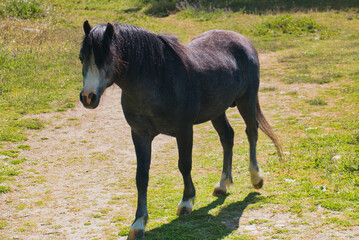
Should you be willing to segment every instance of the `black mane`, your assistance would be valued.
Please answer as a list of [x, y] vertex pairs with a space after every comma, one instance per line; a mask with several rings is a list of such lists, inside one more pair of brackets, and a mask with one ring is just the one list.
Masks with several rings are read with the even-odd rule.
[[117, 59], [118, 67], [119, 72], [129, 75], [136, 75], [139, 77], [142, 75], [158, 76], [164, 71], [166, 60], [166, 51], [171, 51], [174, 56], [178, 57], [186, 69], [185, 49], [184, 45], [181, 44], [175, 36], [170, 35], [158, 34], [158, 35], [141, 28], [130, 25], [125, 25], [116, 23], [118, 24], [114, 24], [115, 33], [113, 39], [109, 39], [104, 33], [107, 25], [103, 24], [96, 25], [92, 30], [90, 34], [85, 36], [82, 45], [82, 51], [84, 56], [90, 56], [90, 49], [93, 49], [96, 64], [99, 68], [103, 66], [107, 58], [110, 54]]
[[157, 76], [164, 70], [166, 62], [166, 51], [171, 51], [173, 56], [177, 56], [184, 65], [185, 61], [184, 46], [180, 43], [176, 37], [171, 35], [155, 34], [141, 28], [130, 25], [126, 25], [116, 24], [115, 27], [116, 36], [115, 40], [116, 52], [120, 62], [124, 63], [128, 68], [128, 73], [131, 74], [133, 70], [135, 74], [145, 73], [146, 75]]

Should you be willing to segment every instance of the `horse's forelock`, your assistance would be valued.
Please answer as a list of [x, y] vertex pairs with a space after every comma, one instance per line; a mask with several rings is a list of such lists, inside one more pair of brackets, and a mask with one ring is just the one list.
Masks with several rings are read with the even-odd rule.
[[85, 59], [89, 59], [93, 53], [95, 60], [96, 65], [100, 68], [105, 64], [106, 59], [110, 53], [112, 53], [110, 50], [110, 41], [105, 37], [104, 33], [106, 29], [106, 25], [102, 24], [95, 26], [88, 35], [85, 35], [83, 40], [82, 43], [82, 47], [81, 51]]

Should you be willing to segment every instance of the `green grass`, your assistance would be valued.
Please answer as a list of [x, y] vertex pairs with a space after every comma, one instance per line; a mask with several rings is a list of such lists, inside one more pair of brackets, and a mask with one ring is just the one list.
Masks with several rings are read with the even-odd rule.
[[269, 17], [261, 23], [256, 25], [253, 31], [254, 35], [264, 36], [268, 35], [273, 36], [278, 36], [284, 34], [290, 34], [299, 36], [315, 34], [319, 35], [320, 38], [327, 38], [336, 32], [332, 30], [327, 26], [318, 24], [314, 19], [310, 17], [306, 17], [296, 18], [288, 14], [286, 15], [278, 15]]
[[6, 0], [5, 2], [0, 5], [0, 17], [13, 17], [22, 19], [26, 19], [44, 17], [45, 15], [45, 7], [40, 0]]
[[[297, 1], [293, 11], [289, 7], [289, 1], [272, 1], [272, 9], [277, 15], [265, 10], [265, 15], [247, 14], [251, 12], [263, 12], [270, 1], [245, 1], [225, 1], [229, 4], [220, 9], [209, 9], [209, 4], [197, 8], [188, 6], [171, 15], [172, 11], [168, 8], [160, 18], [148, 14], [154, 2], [144, 1], [108, 1], [104, 4], [97, 0], [79, 1], [54, 0], [41, 2], [41, 7], [48, 6], [54, 10], [19, 21], [10, 17], [9, 9], [0, 21], [1, 28], [0, 45], [0, 140], [2, 148], [0, 154], [0, 193], [10, 192], [12, 180], [21, 172], [21, 165], [27, 162], [21, 155], [21, 151], [32, 151], [26, 143], [28, 131], [41, 131], [47, 124], [28, 115], [66, 110], [75, 106], [81, 86], [81, 67], [77, 58], [82, 35], [82, 23], [87, 18], [92, 24], [116, 21], [138, 25], [155, 32], [176, 34], [182, 42], [187, 42], [203, 31], [216, 28], [233, 30], [250, 37], [260, 54], [268, 54], [270, 66], [262, 64], [262, 85], [260, 95], [263, 109], [283, 143], [286, 158], [281, 162], [276, 155], [274, 147], [264, 135], [260, 133], [258, 145], [258, 159], [267, 179], [263, 190], [255, 191], [251, 189], [248, 173], [248, 146], [244, 132], [245, 126], [236, 109], [231, 109], [228, 115], [236, 133], [233, 170], [235, 185], [228, 196], [216, 199], [210, 195], [220, 176], [222, 153], [218, 137], [210, 124], [196, 126], [193, 156], [193, 178], [198, 192], [194, 211], [190, 216], [176, 217], [175, 210], [183, 189], [181, 176], [175, 164], [177, 157], [174, 145], [167, 145], [165, 157], [159, 153], [154, 153], [156, 160], [152, 166], [148, 200], [150, 216], [146, 235], [148, 239], [256, 239], [248, 233], [238, 233], [238, 220], [246, 211], [265, 210], [271, 211], [276, 206], [276, 213], [293, 214], [299, 218], [297, 225], [303, 225], [314, 222], [312, 215], [321, 214], [320, 209], [325, 209], [331, 217], [318, 220], [322, 227], [349, 228], [359, 224], [359, 163], [358, 86], [359, 72], [357, 67], [359, 52], [358, 9], [342, 9], [356, 7], [348, 1], [343, 1], [342, 8], [334, 1], [328, 1], [324, 8], [331, 4], [341, 11], [306, 11], [310, 9], [321, 10], [308, 1]], [[134, 216], [126, 213], [115, 219], [117, 234], [126, 235]], [[296, 236], [291, 230], [271, 228], [268, 235], [272, 237]], [[120, 188], [130, 192], [135, 192], [134, 179], [127, 179], [118, 183]], [[113, 202], [126, 201], [135, 207], [135, 200], [126, 196], [116, 196], [108, 200]], [[271, 225], [271, 219], [258, 218], [246, 224]], [[93, 153], [95, 159], [109, 159], [108, 155]], [[107, 212], [95, 213], [92, 218], [102, 218]], [[71, 117], [68, 122], [76, 122]]]
[[333, 0], [320, 1], [302, 0], [297, 1], [283, 0], [228, 0], [224, 1], [212, 0], [142, 0], [143, 3], [149, 3], [148, 8], [146, 12], [158, 16], [166, 16], [172, 12], [190, 8], [212, 10], [219, 9], [230, 10], [236, 12], [240, 12], [260, 14], [267, 13], [309, 11], [327, 11], [333, 9], [342, 10], [346, 10], [359, 7], [359, 4], [354, 1], [346, 0], [337, 1]]
[[326, 101], [320, 98], [313, 98], [315, 99], [311, 99], [307, 101], [310, 105], [318, 106], [322, 106], [327, 105]]

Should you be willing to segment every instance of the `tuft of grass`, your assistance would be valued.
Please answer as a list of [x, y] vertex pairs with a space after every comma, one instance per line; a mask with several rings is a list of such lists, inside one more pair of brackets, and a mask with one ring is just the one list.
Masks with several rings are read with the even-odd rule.
[[0, 193], [6, 193], [11, 191], [11, 188], [7, 186], [5, 186], [1, 184], [0, 185]]
[[[7, 226], [7, 222], [5, 221], [0, 221], [0, 229], [5, 229]], [[0, 191], [1, 191], [1, 190], [0, 189]]]
[[17, 148], [20, 149], [25, 150], [29, 150], [32, 148], [28, 145], [25, 145], [21, 144], [23, 145], [18, 145]]
[[167, 16], [172, 12], [176, 10], [176, 0], [150, 0], [151, 5], [150, 6], [146, 11], [146, 13], [151, 15], [159, 17], [163, 17]]
[[1, 152], [0, 150], [0, 155], [4, 156], [8, 158], [14, 158], [18, 157], [19, 154], [17, 154], [21, 151], [17, 150], [2, 150]]
[[[20, 128], [8, 127], [8, 126], [4, 124], [6, 126], [1, 126], [0, 129], [0, 142], [4, 142], [2, 141], [9, 142], [20, 142], [25, 141], [27, 140], [27, 136], [24, 134], [22, 129]], [[1, 119], [0, 121], [1, 123]]]
[[262, 92], [271, 92], [276, 91], [276, 87], [270, 86], [272, 87], [264, 87], [259, 90]]
[[36, 119], [22, 119], [13, 123], [14, 127], [18, 127], [25, 128], [31, 130], [39, 130], [44, 128], [45, 127], [43, 123], [40, 120]]
[[324, 99], [320, 98], [316, 98], [308, 100], [307, 99], [307, 103], [308, 103], [313, 106], [323, 106], [327, 105], [327, 103]]
[[11, 160], [9, 163], [15, 165], [21, 164], [22, 163], [28, 160], [26, 158], [22, 158], [20, 159]]
[[321, 38], [328, 38], [333, 35], [334, 35], [335, 31], [334, 31], [327, 26], [323, 24], [319, 24], [311, 17], [294, 17], [289, 14], [284, 15], [278, 15], [269, 17], [261, 23], [255, 25], [252, 31], [254, 35], [263, 36], [279, 36], [285, 34], [289, 34], [298, 36], [305, 35], [321, 34]]
[[176, 16], [177, 18], [182, 19], [193, 19], [197, 21], [203, 22], [204, 21], [210, 21], [219, 17], [222, 16], [230, 15], [231, 11], [227, 9], [216, 8], [211, 5], [206, 5], [199, 3], [191, 3], [187, 1], [180, 1], [176, 3], [176, 8], [179, 12]]
[[341, 219], [337, 217], [330, 217], [332, 218], [327, 218], [324, 220], [328, 223], [332, 223], [336, 225], [341, 228], [349, 227], [353, 225], [350, 221], [343, 219]]
[[347, 204], [344, 202], [340, 202], [336, 201], [333, 199], [327, 198], [329, 199], [321, 200], [318, 203], [323, 207], [330, 210], [337, 211], [341, 211], [346, 209], [347, 207], [348, 209], [348, 204]]
[[256, 224], [262, 224], [267, 223], [270, 221], [266, 219], [253, 219], [255, 220], [251, 220], [247, 223], [251, 225]]

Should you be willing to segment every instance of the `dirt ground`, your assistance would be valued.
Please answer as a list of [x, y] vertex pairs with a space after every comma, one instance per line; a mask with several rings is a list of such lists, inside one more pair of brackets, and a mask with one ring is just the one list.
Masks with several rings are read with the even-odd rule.
[[[129, 181], [134, 188], [135, 164], [135, 156], [130, 134], [130, 129], [125, 120], [120, 103], [120, 88], [111, 88], [106, 91], [99, 108], [92, 110], [87, 110], [79, 103], [75, 108], [65, 112], [42, 114], [30, 117], [39, 119], [47, 123], [46, 128], [41, 131], [29, 131], [29, 139], [26, 143], [32, 148], [28, 151], [22, 151], [21, 156], [29, 159], [22, 166], [22, 172], [11, 185], [14, 191], [4, 194], [0, 194], [0, 220], [7, 221], [7, 227], [0, 229], [0, 239], [107, 239], [109, 235], [115, 237], [118, 233], [115, 223], [112, 219], [119, 215], [134, 216], [136, 196], [134, 192], [118, 188], [117, 181]], [[259, 239], [271, 239], [264, 234], [271, 228], [278, 229], [297, 219], [291, 214], [275, 214], [265, 209], [252, 209], [244, 212], [240, 219], [234, 219], [226, 224], [230, 227], [240, 225], [236, 231], [255, 236]], [[290, 239], [346, 239], [349, 235], [353, 236], [359, 233], [358, 227], [346, 232], [328, 229], [325, 233], [320, 233], [315, 229], [321, 217], [320, 209], [307, 225], [299, 224], [293, 227], [294, 234]], [[174, 139], [164, 136], [159, 136], [153, 144], [154, 151], [160, 151], [166, 143], [173, 143]], [[273, 223], [270, 227], [262, 224], [247, 224], [253, 219], [269, 219]], [[121, 201], [114, 205], [111, 201], [119, 196], [127, 196], [132, 202]], [[106, 212], [106, 217], [96, 217], [95, 212], [101, 213]], [[296, 221], [305, 221], [309, 219], [301, 218]], [[266, 61], [267, 57], [263, 56], [261, 61]]]

